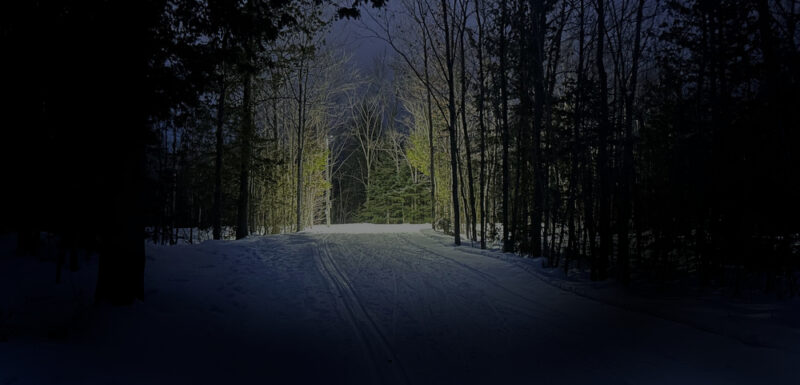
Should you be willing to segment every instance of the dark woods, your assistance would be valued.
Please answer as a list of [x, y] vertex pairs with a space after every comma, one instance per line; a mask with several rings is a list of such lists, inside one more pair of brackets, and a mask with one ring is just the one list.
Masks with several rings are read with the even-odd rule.
[[229, 70], [237, 83], [247, 86], [266, 58], [260, 57], [264, 43], [274, 40], [282, 29], [298, 25], [299, 5], [286, 1], [251, 2], [243, 5], [237, 2], [153, 1], [128, 3], [97, 1], [6, 2], [2, 5], [3, 95], [3, 198], [2, 230], [19, 232], [18, 254], [35, 254], [40, 231], [58, 234], [63, 249], [85, 248], [101, 254], [96, 296], [98, 301], [125, 304], [143, 298], [144, 244], [145, 228], [158, 221], [160, 204], [153, 196], [167, 180], [154, 173], [153, 149], [159, 145], [159, 127], [186, 124], [187, 111], [195, 111], [207, 93], [225, 88], [220, 80]]
[[569, 269], [576, 264], [588, 263], [593, 280], [614, 276], [623, 282], [680, 282], [684, 284], [719, 285], [756, 287], [783, 295], [797, 295], [798, 245], [798, 155], [792, 148], [798, 141], [798, 20], [798, 10], [794, 2], [774, 1], [597, 1], [501, 2], [489, 11], [498, 22], [487, 46], [499, 57], [494, 63], [502, 78], [488, 86], [493, 87], [509, 82], [511, 89], [492, 92], [504, 118], [506, 103], [512, 118], [500, 120], [503, 163], [508, 162], [511, 170], [502, 183], [508, 194], [508, 249], [546, 258], [547, 264]]
[[134, 9], [104, 2], [84, 2], [64, 3], [6, 2], [2, 7], [3, 90], [2, 95], [3, 230], [19, 231], [19, 253], [35, 254], [40, 231], [60, 233], [64, 249], [87, 248], [103, 253], [96, 295], [98, 300], [124, 304], [143, 296], [144, 246], [141, 241], [143, 223], [144, 145], [152, 139], [147, 127], [151, 118], [166, 112], [165, 101], [159, 100], [149, 67], [157, 52], [160, 36], [153, 33], [161, 22], [158, 4], [144, 3]]
[[655, 2], [643, 1], [582, 1], [509, 4], [508, 41], [521, 40], [519, 52], [509, 51], [510, 81], [519, 96], [512, 109], [516, 118], [509, 121], [511, 174], [506, 185], [512, 190], [509, 239], [521, 253], [546, 256], [548, 264], [568, 269], [573, 262], [588, 261], [594, 280], [614, 275], [623, 282], [638, 281], [723, 285], [757, 287], [784, 295], [797, 295], [798, 243], [798, 155], [792, 148], [798, 141], [798, 14], [794, 3], [778, 1], [677, 1]]
[[536, 257], [567, 272], [589, 269], [593, 279], [615, 278], [625, 283], [664, 283], [758, 289], [779, 295], [798, 295], [800, 220], [797, 155], [800, 58], [799, 5], [785, 0], [716, 1], [584, 0], [536, 1], [496, 0], [423, 2], [401, 1], [391, 12], [405, 13], [403, 33], [389, 24], [376, 30], [398, 54], [393, 77], [360, 78], [346, 59], [324, 51], [323, 33], [337, 17], [355, 17], [361, 8], [380, 13], [387, 9], [301, 0], [240, 2], [142, 1], [129, 5], [98, 1], [24, 2], [2, 4], [2, 120], [3, 208], [0, 230], [19, 232], [19, 254], [34, 254], [39, 232], [58, 233], [64, 249], [87, 248], [101, 253], [97, 300], [124, 304], [143, 297], [144, 240], [177, 243], [179, 228], [210, 229], [213, 237], [295, 231], [314, 224], [362, 220], [374, 223], [424, 222], [487, 248], [499, 242], [505, 250]]
[[[594, 281], [613, 277], [622, 282], [668, 284], [680, 287], [725, 286], [738, 296], [744, 287], [783, 295], [797, 295], [799, 259], [798, 157], [792, 148], [798, 139], [798, 5], [791, 1], [614, 1], [592, 0], [538, 1], [401, 2], [410, 25], [381, 24], [376, 33], [391, 45], [407, 68], [406, 78], [435, 102], [427, 104], [429, 137], [449, 137], [450, 143], [432, 141], [430, 154], [448, 152], [449, 162], [436, 162], [435, 188], [449, 190], [453, 198], [435, 198], [434, 223], [460, 241], [462, 230], [471, 242], [500, 240], [504, 250], [544, 259], [546, 265], [580, 272], [587, 268]], [[425, 123], [424, 114], [418, 111], [414, 119]], [[411, 38], [398, 32], [417, 31]]]

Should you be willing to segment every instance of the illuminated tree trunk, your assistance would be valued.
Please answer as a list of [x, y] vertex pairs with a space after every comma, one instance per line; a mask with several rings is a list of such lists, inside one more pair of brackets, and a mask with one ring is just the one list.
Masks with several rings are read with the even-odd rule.
[[240, 152], [241, 159], [240, 168], [239, 195], [237, 205], [237, 223], [236, 238], [239, 239], [246, 237], [249, 233], [248, 223], [249, 197], [250, 164], [251, 154], [251, 139], [253, 134], [251, 105], [252, 81], [250, 73], [246, 73], [244, 77], [243, 94], [243, 107], [242, 126], [240, 142], [241, 147]]

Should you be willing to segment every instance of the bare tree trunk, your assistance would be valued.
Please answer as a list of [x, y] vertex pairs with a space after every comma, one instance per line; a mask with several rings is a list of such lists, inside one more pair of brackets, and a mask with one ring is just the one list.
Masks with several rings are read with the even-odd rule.
[[475, 0], [476, 21], [478, 30], [478, 37], [476, 45], [477, 50], [479, 91], [477, 105], [479, 117], [480, 139], [480, 171], [479, 169], [480, 207], [481, 228], [480, 235], [480, 245], [481, 249], [486, 249], [486, 226], [487, 222], [486, 215], [486, 199], [485, 195], [486, 191], [486, 129], [484, 119], [484, 90], [483, 45], [483, 26], [481, 16], [480, 0]]
[[[558, 163], [550, 160], [558, 155], [552, 150], [554, 141], [553, 118], [553, 96], [557, 81], [558, 67], [561, 55], [562, 34], [571, 11], [567, 11], [567, 2], [562, 2], [555, 33], [551, 44], [548, 48], [548, 59], [543, 81], [545, 82], [544, 88], [543, 111], [544, 116], [542, 124], [543, 134], [546, 140], [540, 162], [543, 163], [545, 172], [542, 189], [545, 193], [542, 208], [548, 214], [545, 219], [545, 229], [550, 222], [551, 237], [543, 236], [543, 251], [548, 249], [547, 242], [550, 242], [549, 251], [546, 256], [553, 266], [557, 266], [560, 261], [565, 230], [561, 221], [563, 217], [561, 213], [562, 206], [561, 183], [559, 182], [562, 178], [559, 172]], [[558, 191], [560, 194], [550, 194], [551, 186], [550, 169], [555, 177], [555, 184], [551, 191]], [[546, 37], [544, 31], [538, 32], [542, 42], [541, 48], [543, 53], [545, 48], [544, 43]], [[558, 243], [556, 248], [555, 241], [557, 224], [561, 230], [558, 235]], [[544, 14], [542, 22], [546, 21]], [[540, 28], [547, 28], [540, 24]], [[553, 158], [547, 158], [548, 154]]]
[[424, 72], [426, 91], [427, 115], [429, 150], [429, 160], [431, 187], [430, 195], [431, 197], [431, 221], [432, 229], [436, 230], [436, 188], [435, 165], [435, 159], [434, 136], [432, 110], [432, 94], [429, 76], [428, 59], [428, 42], [427, 37], [423, 37], [423, 50]]
[[526, 1], [519, 1], [516, 5], [516, 13], [512, 27], [519, 39], [517, 39], [517, 73], [515, 86], [519, 102], [516, 109], [516, 136], [515, 177], [514, 208], [512, 213], [511, 230], [512, 243], [518, 245], [520, 253], [530, 253], [531, 241], [529, 222], [530, 206], [528, 200], [522, 198], [529, 196], [531, 186], [529, 178], [531, 173], [529, 167], [536, 167], [533, 162], [528, 162], [529, 151], [533, 150], [530, 140], [532, 118], [531, 116], [532, 106], [531, 84], [530, 55], [532, 47], [525, 20], [526, 14]]
[[591, 169], [591, 155], [589, 147], [583, 140], [580, 134], [584, 119], [584, 99], [586, 95], [584, 88], [586, 78], [585, 57], [585, 1], [581, 0], [579, 15], [579, 50], [578, 69], [576, 87], [576, 95], [575, 120], [573, 128], [574, 136], [577, 144], [575, 150], [577, 167], [583, 164], [581, 172], [584, 216], [581, 234], [583, 234], [580, 254], [587, 255], [587, 242], [589, 247], [588, 253], [594, 258], [596, 251], [596, 228], [594, 216], [593, 183]]
[[236, 238], [240, 239], [249, 235], [248, 223], [249, 211], [249, 189], [251, 148], [252, 130], [252, 114], [251, 107], [252, 79], [249, 71], [245, 71], [243, 83], [243, 111], [240, 149], [241, 159], [240, 169], [239, 192], [237, 207], [237, 223]]
[[441, 0], [442, 13], [444, 18], [445, 46], [445, 51], [447, 71], [449, 117], [448, 127], [450, 139], [451, 161], [452, 193], [452, 200], [454, 219], [454, 242], [457, 246], [461, 244], [460, 233], [460, 216], [458, 196], [458, 166], [457, 162], [458, 154], [456, 132], [456, 112], [454, 88], [454, 76], [453, 71], [454, 63], [454, 56], [452, 46], [449, 19], [450, 19], [447, 4], [447, 0]]
[[[461, 183], [460, 186], [461, 201], [463, 202], [463, 206], [465, 223], [465, 231], [468, 239], [470, 239], [470, 225], [469, 227], [470, 219], [468, 209], [468, 200], [467, 195], [465, 191], [465, 183]], [[458, 172], [459, 178], [463, 181], [465, 180], [464, 176], [463, 167], [463, 162], [459, 161], [458, 164]]]
[[95, 297], [96, 302], [123, 305], [131, 304], [137, 299], [144, 300], [145, 243], [142, 238], [142, 231], [144, 227], [142, 194], [145, 175], [145, 147], [140, 134], [142, 128], [135, 125], [126, 126], [122, 124], [120, 142], [124, 145], [117, 149], [120, 153], [119, 174], [114, 178], [109, 178], [108, 192], [115, 195], [111, 205], [101, 218], [105, 227], [100, 232], [102, 243], [98, 267], [98, 275]]
[[172, 149], [171, 191], [170, 194], [170, 209], [171, 213], [170, 218], [170, 224], [171, 228], [170, 237], [170, 244], [173, 245], [177, 243], [178, 234], [177, 233], [176, 212], [177, 190], [177, 131], [173, 128]]
[[533, 18], [532, 28], [531, 71], [534, 92], [532, 141], [531, 162], [533, 169], [533, 181], [534, 185], [533, 194], [532, 226], [530, 230], [531, 246], [531, 255], [537, 257], [542, 255], [542, 221], [544, 206], [545, 173], [542, 154], [541, 136], [542, 132], [544, 103], [545, 99], [543, 62], [544, 58], [544, 42], [546, 27], [546, 18], [543, 1], [530, 0], [530, 4]]
[[[325, 192], [325, 202], [326, 206], [325, 210], [326, 220], [326, 225], [329, 227], [331, 224], [331, 197], [332, 191], [331, 168], [330, 160], [331, 154], [329, 150], [326, 158], [326, 162], [325, 166], [326, 174], [326, 179], [328, 183], [328, 187]], [[325, 140], [326, 145], [326, 149], [330, 149], [329, 135], [326, 135]]]
[[600, 243], [597, 255], [592, 258], [594, 262], [591, 271], [592, 279], [599, 280], [605, 279], [607, 274], [608, 261], [611, 250], [610, 211], [611, 195], [610, 191], [611, 187], [609, 171], [608, 149], [609, 121], [607, 79], [607, 75], [604, 64], [605, 12], [604, 0], [597, 0], [596, 5], [597, 22], [596, 37], [597, 44], [595, 62], [598, 74], [599, 100], [598, 145], [597, 171], [600, 185], [599, 204], [599, 223]]
[[216, 151], [215, 156], [214, 196], [213, 211], [212, 217], [213, 223], [213, 239], [217, 240], [221, 239], [222, 219], [222, 173], [223, 151], [223, 144], [224, 111], [226, 95], [225, 72], [225, 68], [223, 64], [220, 77], [220, 93], [217, 108], [216, 124], [217, 124], [215, 135], [216, 142], [215, 147]]
[[503, 143], [502, 156], [502, 178], [503, 182], [502, 191], [502, 219], [503, 233], [502, 237], [503, 245], [503, 250], [507, 252], [513, 250], [513, 246], [509, 241], [509, 209], [510, 211], [509, 198], [510, 179], [509, 170], [509, 145], [508, 112], [508, 98], [506, 68], [506, 51], [507, 39], [505, 33], [505, 27], [507, 23], [507, 13], [506, 0], [501, 0], [501, 24], [500, 31], [499, 56], [500, 88], [502, 109], [501, 113], [502, 117], [502, 139]]
[[625, 133], [623, 155], [622, 175], [620, 186], [620, 194], [618, 220], [618, 279], [626, 285], [630, 279], [630, 263], [629, 259], [630, 251], [629, 235], [631, 211], [631, 191], [634, 171], [633, 160], [633, 113], [638, 77], [638, 69], [641, 50], [641, 28], [643, 16], [643, 11], [645, 0], [639, 0], [636, 16], [636, 21], [630, 81], [628, 92], [625, 96]]
[[302, 211], [303, 189], [303, 158], [305, 127], [305, 110], [304, 77], [304, 59], [301, 58], [298, 76], [298, 116], [297, 139], [297, 150], [296, 167], [297, 171], [296, 192], [296, 231], [303, 231]]
[[464, 17], [460, 29], [459, 37], [460, 45], [460, 72], [461, 94], [461, 118], [464, 137], [464, 144], [466, 157], [467, 179], [461, 181], [468, 186], [470, 215], [469, 216], [469, 224], [471, 227], [470, 239], [476, 242], [476, 207], [473, 178], [471, 148], [467, 122], [466, 115], [466, 106], [467, 88], [465, 58], [464, 36], [466, 28], [466, 9], [464, 9]]

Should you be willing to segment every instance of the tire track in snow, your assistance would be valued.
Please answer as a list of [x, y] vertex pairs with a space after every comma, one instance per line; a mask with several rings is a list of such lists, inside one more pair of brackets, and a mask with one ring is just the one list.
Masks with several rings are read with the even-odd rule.
[[316, 253], [319, 271], [338, 295], [336, 299], [339, 306], [345, 309], [348, 320], [360, 340], [368, 359], [372, 364], [375, 376], [384, 384], [405, 384], [409, 383], [406, 373], [397, 359], [386, 338], [364, 307], [355, 291], [347, 278], [337, 266], [331, 255], [326, 234], [319, 238], [319, 246]]

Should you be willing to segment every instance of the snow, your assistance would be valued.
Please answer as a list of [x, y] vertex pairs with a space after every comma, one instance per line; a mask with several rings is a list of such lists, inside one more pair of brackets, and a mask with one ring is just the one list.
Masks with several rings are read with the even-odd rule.
[[304, 230], [303, 233], [320, 234], [380, 234], [403, 233], [416, 233], [422, 230], [431, 228], [431, 224], [392, 224], [378, 225], [366, 223], [358, 223], [356, 224], [336, 224], [328, 226], [324, 225], [317, 225]]
[[[643, 310], [652, 301], [623, 296], [611, 304], [604, 289], [562, 280], [535, 261], [496, 252], [451, 246], [449, 238], [432, 232], [427, 225], [358, 225], [316, 226], [301, 233], [249, 238], [238, 241], [206, 241], [199, 245], [147, 246], [146, 301], [124, 308], [93, 307], [84, 318], [70, 319], [66, 337], [48, 338], [46, 331], [10, 329], [8, 342], [0, 342], [0, 384], [268, 383], [499, 384], [533, 383], [723, 384], [800, 384], [800, 354], [791, 343], [800, 331], [798, 324], [786, 323], [762, 344], [755, 344], [681, 320], [672, 320], [667, 316], [684, 308], [677, 304], [662, 314]], [[54, 263], [0, 256], [1, 311], [17, 308], [35, 296], [5, 290], [15, 286], [24, 290], [69, 291], [68, 284], [47, 284], [55, 271]], [[755, 335], [775, 325], [772, 319], [755, 316], [748, 326]], [[78, 287], [93, 266], [89, 260], [78, 273], [64, 273]], [[796, 306], [798, 302], [786, 301], [782, 306]], [[690, 312], [684, 319], [701, 318]]]
[[[555, 287], [605, 304], [652, 315], [694, 327], [708, 332], [727, 336], [746, 344], [786, 350], [800, 354], [800, 298], [780, 301], [772, 296], [754, 296], [736, 299], [724, 294], [720, 290], [695, 294], [665, 293], [659, 290], [649, 290], [641, 285], [632, 292], [612, 280], [597, 282], [590, 281], [588, 267], [579, 270], [573, 266], [568, 277], [564, 275], [563, 268], [544, 268], [544, 258], [527, 259], [500, 252], [461, 247], [460, 251], [501, 259], [517, 265], [535, 277]], [[426, 229], [427, 235], [444, 246], [451, 246], [451, 239]]]

